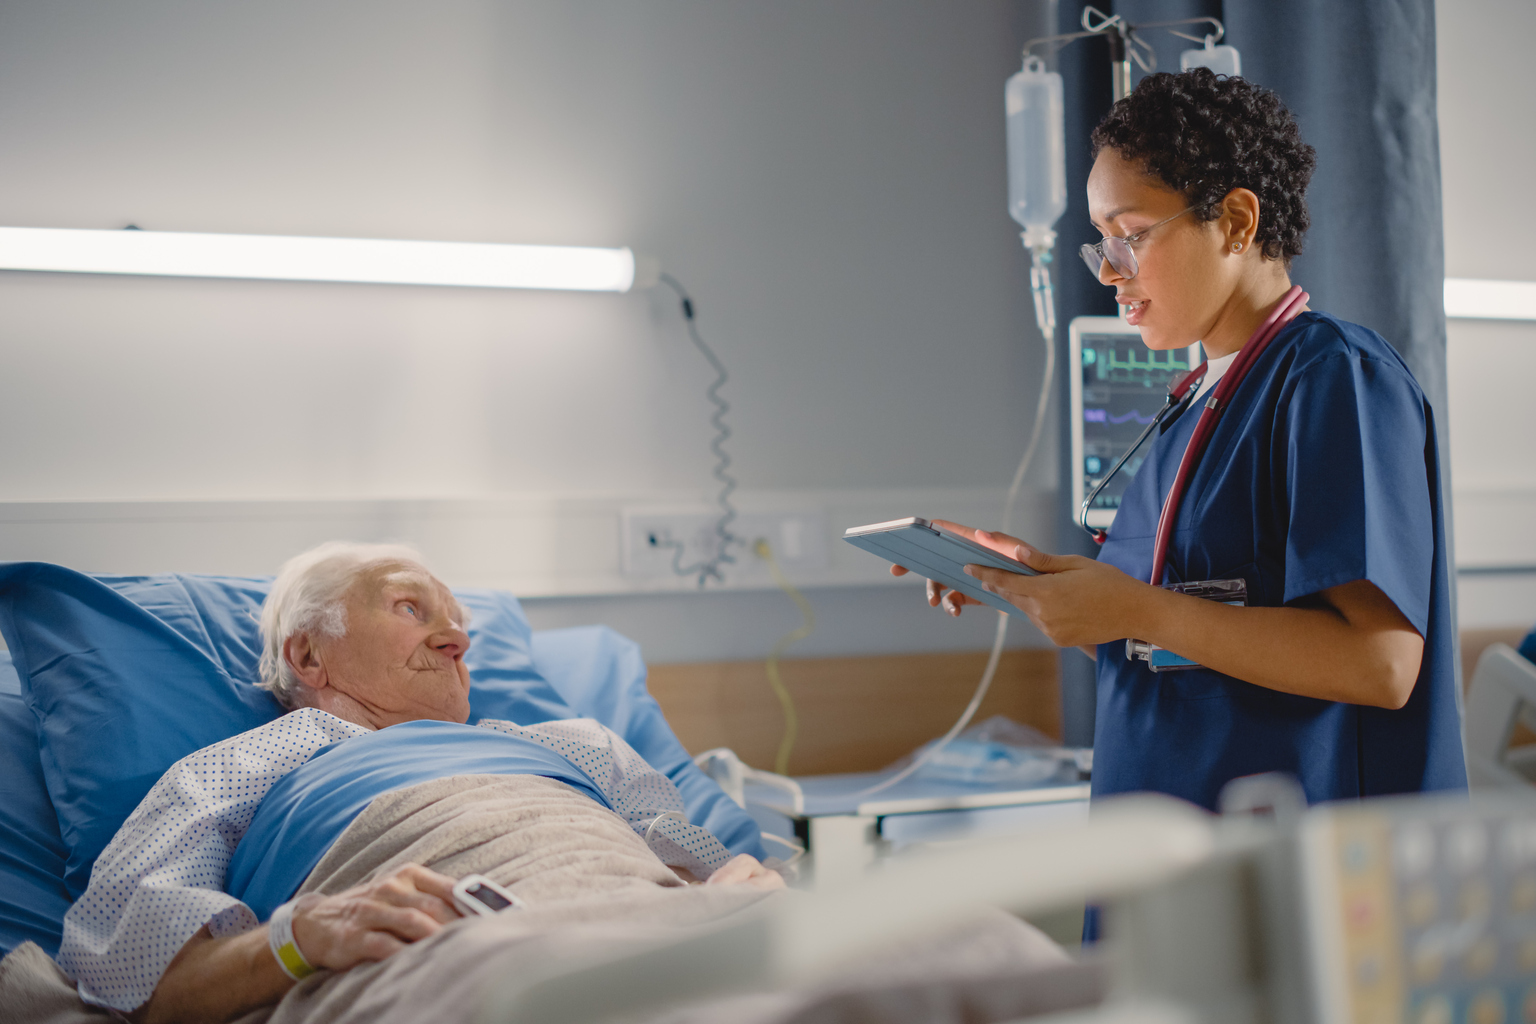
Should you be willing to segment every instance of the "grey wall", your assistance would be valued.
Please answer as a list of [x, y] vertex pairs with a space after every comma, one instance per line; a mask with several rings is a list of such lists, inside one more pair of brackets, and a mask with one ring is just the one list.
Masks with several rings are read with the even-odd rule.
[[[64, 1], [5, 5], [0, 40], [0, 222], [13, 225], [108, 227], [636, 246], [659, 256], [698, 296], [703, 328], [731, 367], [741, 482], [754, 488], [976, 486], [1007, 478], [1027, 413], [1013, 395], [1028, 385], [1038, 354], [1027, 313], [1026, 265], [1005, 208], [1000, 87], [1017, 62], [1011, 3], [895, 4], [882, 0], [761, 4], [712, 0], [211, 4], [172, 0], [114, 4]], [[0, 384], [0, 433], [29, 441], [0, 450], [0, 499], [475, 496], [520, 491], [603, 491], [700, 485], [708, 372], [686, 343], [664, 297], [494, 293], [376, 287], [5, 275], [0, 281], [8, 371]], [[954, 417], [984, 408], [985, 426]]]
[[[977, 488], [1006, 482], [1020, 451], [1042, 355], [1028, 306], [1027, 265], [1005, 208], [1002, 81], [1016, 69], [1032, 6], [1015, 0], [970, 0], [962, 4], [884, 0], [570, 0], [212, 4], [182, 0], [8, 2], [0, 3], [0, 224], [634, 246], [657, 255], [698, 297], [701, 328], [730, 367], [736, 470], [746, 489]], [[0, 274], [0, 501], [453, 498], [707, 490], [707, 369], [685, 342], [671, 300], [654, 293], [620, 296], [10, 274]], [[703, 620], [685, 597], [534, 606], [535, 620], [606, 616], [670, 659], [763, 654], [782, 629], [757, 595], [715, 595]], [[817, 653], [985, 646], [991, 622], [949, 629], [888, 592], [852, 588], [814, 595], [825, 615]], [[1054, 440], [1046, 438], [1031, 490], [1055, 486]]]

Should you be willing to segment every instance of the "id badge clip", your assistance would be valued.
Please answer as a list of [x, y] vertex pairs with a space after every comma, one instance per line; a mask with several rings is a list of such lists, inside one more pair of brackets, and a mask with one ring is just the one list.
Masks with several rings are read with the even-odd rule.
[[[1247, 591], [1245, 579], [1228, 579], [1189, 582], [1162, 585], [1164, 589], [1234, 606], [1246, 606]], [[1145, 660], [1153, 672], [1174, 671], [1201, 667], [1195, 662], [1147, 641], [1132, 639], [1126, 639], [1126, 656], [1128, 660]]]

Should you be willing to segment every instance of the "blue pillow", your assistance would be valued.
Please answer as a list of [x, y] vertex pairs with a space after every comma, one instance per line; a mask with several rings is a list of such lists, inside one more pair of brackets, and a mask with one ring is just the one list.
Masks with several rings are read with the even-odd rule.
[[[257, 620], [270, 580], [173, 574], [93, 577], [47, 563], [0, 563], [0, 629], [13, 656], [27, 702], [37, 721], [42, 770], [67, 852], [63, 885], [72, 899], [84, 892], [93, 862], [153, 784], [175, 761], [205, 746], [272, 720], [283, 710], [271, 696], [254, 686], [260, 649]], [[472, 677], [471, 706], [495, 706], [495, 716], [528, 723], [574, 714], [532, 667], [530, 628], [511, 594], [480, 590], [457, 593], [476, 618], [469, 631], [474, 641], [466, 658]]]
[[20, 683], [8, 652], [0, 649], [0, 958], [24, 941], [34, 941], [52, 956], [59, 946], [62, 918], [71, 902], [62, 884], [66, 851], [48, 795], [39, 758], [35, 720], [20, 694]]
[[709, 829], [733, 853], [765, 857], [758, 824], [697, 767], [668, 724], [661, 709], [646, 687], [646, 668], [638, 645], [605, 626], [586, 626], [532, 633], [534, 664], [579, 716], [597, 719], [619, 734], [656, 769], [666, 774], [680, 790], [690, 821]]
[[100, 580], [57, 566], [40, 563], [0, 564], [0, 626], [22, 681], [24, 695], [37, 720], [42, 769], [68, 854], [63, 880], [71, 899], [83, 893], [96, 858], [147, 791], [176, 760], [200, 748], [274, 719], [282, 709], [269, 695], [230, 673], [218, 656], [230, 653], [231, 643], [215, 644], [187, 591], [174, 577], [117, 577]]

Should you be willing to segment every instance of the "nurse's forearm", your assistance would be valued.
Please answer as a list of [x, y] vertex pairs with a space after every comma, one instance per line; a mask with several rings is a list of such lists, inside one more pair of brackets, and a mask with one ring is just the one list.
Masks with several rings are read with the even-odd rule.
[[1411, 694], [1422, 660], [1423, 640], [1386, 596], [1367, 581], [1358, 581], [1320, 593], [1314, 607], [1233, 607], [1150, 587], [1134, 618], [1135, 635], [1224, 674], [1273, 690], [1329, 700], [1390, 708], [1401, 708]]

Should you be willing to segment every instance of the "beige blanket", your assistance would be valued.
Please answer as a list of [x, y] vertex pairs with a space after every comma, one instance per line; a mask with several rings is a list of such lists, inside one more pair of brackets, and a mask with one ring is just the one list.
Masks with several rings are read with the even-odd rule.
[[[728, 918], [766, 899], [811, 898], [797, 893], [768, 894], [746, 886], [684, 886], [619, 817], [563, 783], [539, 777], [486, 775], [438, 780], [380, 797], [350, 826], [311, 874], [300, 891], [340, 892], [406, 862], [420, 863], [455, 878], [474, 871], [487, 875], [525, 899], [528, 909], [490, 918], [462, 919], [387, 959], [339, 974], [322, 971], [294, 987], [277, 1006], [246, 1016], [241, 1024], [402, 1024], [426, 1020], [471, 1024], [490, 987], [514, 979], [530, 983], [569, 969], [570, 963], [648, 944], [664, 943]], [[776, 1022], [855, 1019], [997, 1020], [1094, 1001], [1100, 986], [1097, 970], [1073, 966], [1055, 945], [1030, 927], [1002, 915], [886, 954], [813, 991], [759, 994], [705, 1003], [663, 1014], [666, 1021]], [[0, 963], [0, 1023], [95, 1024], [106, 1016], [80, 1002], [68, 980], [40, 950], [27, 944]], [[869, 999], [886, 1006], [926, 1007], [922, 1017], [867, 1015]], [[1037, 984], [1020, 984], [1022, 976], [1043, 970]]]

